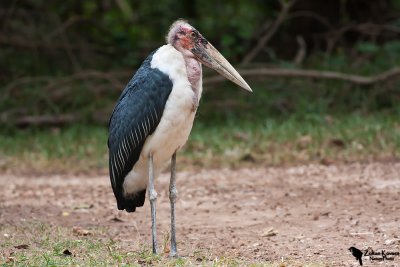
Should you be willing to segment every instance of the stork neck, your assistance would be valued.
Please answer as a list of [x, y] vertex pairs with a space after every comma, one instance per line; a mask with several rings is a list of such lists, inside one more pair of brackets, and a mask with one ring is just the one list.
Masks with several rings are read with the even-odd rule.
[[187, 75], [192, 89], [195, 94], [193, 101], [193, 106], [192, 111], [196, 111], [198, 106], [201, 95], [201, 88], [202, 68], [201, 63], [200, 63], [195, 59], [191, 57], [184, 57], [185, 61]]
[[193, 58], [185, 57], [185, 61], [187, 76], [188, 74], [188, 79], [191, 84], [192, 89], [197, 93], [198, 93], [200, 84], [200, 81], [202, 73], [202, 69], [201, 65], [197, 60]]

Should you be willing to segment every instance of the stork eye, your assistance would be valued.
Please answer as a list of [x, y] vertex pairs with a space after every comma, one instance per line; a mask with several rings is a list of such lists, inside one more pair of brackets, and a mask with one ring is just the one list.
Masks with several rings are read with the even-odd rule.
[[198, 37], [198, 36], [197, 32], [193, 31], [191, 33], [192, 38], [193, 37]]

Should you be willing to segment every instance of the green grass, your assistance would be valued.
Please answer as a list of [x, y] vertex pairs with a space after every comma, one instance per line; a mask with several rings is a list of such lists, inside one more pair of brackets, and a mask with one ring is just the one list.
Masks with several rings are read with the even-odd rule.
[[[325, 80], [270, 78], [265, 77], [261, 79], [247, 79], [255, 92], [251, 95], [228, 81], [213, 85], [206, 85], [193, 130], [187, 145], [179, 155], [180, 168], [201, 166], [216, 167], [230, 167], [245, 166], [250, 164], [263, 165], [295, 164], [309, 162], [356, 161], [400, 158], [400, 79], [365, 87], [352, 85], [346, 82]], [[113, 91], [101, 96], [93, 96], [82, 82], [72, 87], [76, 90], [59, 99], [49, 107], [45, 102], [40, 102], [43, 95], [42, 86], [28, 85], [21, 91], [16, 91], [18, 97], [6, 96], [0, 102], [0, 110], [10, 110], [11, 106], [28, 108], [31, 114], [40, 114], [69, 113], [78, 114], [82, 119], [79, 124], [58, 128], [32, 128], [17, 130], [6, 124], [0, 130], [0, 171], [53, 172], [65, 171], [88, 172], [106, 172], [108, 163], [107, 138], [107, 127], [98, 125], [106, 121], [118, 96]], [[315, 53], [304, 62], [304, 68], [330, 70], [367, 75], [378, 73], [396, 66], [400, 59], [400, 42], [394, 41], [383, 46], [371, 48], [371, 44], [361, 44], [356, 50], [358, 56], [351, 56], [340, 50], [329, 56], [323, 54]], [[291, 68], [299, 67], [277, 60], [275, 64]], [[94, 122], [92, 117], [98, 117]], [[30, 93], [25, 96], [25, 91]]]
[[400, 124], [396, 117], [382, 115], [371, 115], [367, 116], [356, 114], [350, 114], [346, 116], [335, 117], [331, 116], [319, 116], [315, 115], [301, 119], [290, 117], [283, 121], [276, 119], [266, 119], [261, 123], [255, 125], [250, 122], [239, 125], [230, 125], [226, 127], [206, 127], [200, 124], [196, 126], [185, 154], [193, 160], [198, 161], [205, 160], [209, 155], [211, 164], [229, 164], [233, 166], [249, 161], [270, 165], [291, 164], [310, 162], [318, 162], [328, 160], [345, 161], [393, 158], [400, 156]]
[[[180, 167], [194, 167], [199, 166], [216, 167], [237, 167], [251, 165], [273, 165], [338, 161], [342, 162], [400, 158], [400, 123], [397, 116], [391, 114], [379, 113], [365, 115], [357, 113], [335, 116], [311, 114], [307, 116], [289, 116], [284, 119], [274, 118], [257, 119], [256, 121], [228, 121], [224, 124], [214, 123], [206, 123], [201, 120], [195, 125], [187, 145], [179, 155]], [[37, 130], [33, 129], [19, 130], [0, 134], [0, 142], [1, 152], [0, 169], [4, 171], [27, 171], [48, 172], [65, 171], [88, 172], [106, 172], [108, 159], [107, 150], [107, 128], [98, 126], [90, 126], [77, 125], [58, 129], [47, 129]]]
[[[144, 264], [149, 265], [160, 265], [163, 260], [169, 266], [181, 266], [186, 262], [181, 259], [164, 260], [161, 256], [153, 256], [149, 250], [144, 248], [136, 252], [125, 251], [118, 246], [117, 242], [103, 237], [100, 230], [94, 230], [90, 236], [77, 236], [69, 229], [31, 221], [23, 223], [18, 226], [3, 226], [1, 230], [2, 240], [0, 244], [2, 252], [0, 258], [0, 263], [4, 266], [140, 266]], [[26, 248], [19, 249], [14, 246], [27, 245]], [[71, 255], [66, 254], [65, 250], [70, 251]]]
[[[104, 230], [98, 229], [91, 229], [91, 235], [87, 236], [81, 236], [75, 235], [71, 229], [61, 227], [43, 223], [36, 221], [25, 221], [16, 226], [0, 225], [0, 233], [1, 237], [0, 246], [0, 266], [6, 267], [11, 266], [91, 266], [211, 266], [215, 267], [224, 266], [280, 267], [291, 266], [327, 266], [322, 263], [308, 263], [296, 261], [289, 259], [277, 262], [270, 262], [254, 261], [235, 258], [228, 255], [222, 256], [215, 256], [209, 251], [195, 251], [188, 256], [177, 258], [169, 258], [167, 254], [153, 255], [150, 248], [142, 248], [138, 251], [127, 251], [125, 247], [114, 240], [104, 237]], [[71, 252], [68, 256], [66, 251]], [[20, 246], [25, 244], [25, 248]]]
[[1, 134], [0, 141], [1, 150], [3, 157], [0, 168], [4, 170], [10, 169], [19, 170], [17, 169], [31, 168], [40, 171], [61, 171], [71, 169], [78, 171], [95, 171], [106, 167], [107, 157], [107, 132], [105, 128], [93, 126], [88, 127], [81, 125], [63, 128], [15, 130]]

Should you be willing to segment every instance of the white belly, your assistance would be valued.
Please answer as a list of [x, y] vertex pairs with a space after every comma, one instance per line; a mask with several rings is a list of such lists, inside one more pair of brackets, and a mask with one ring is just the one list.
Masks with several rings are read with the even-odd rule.
[[[152, 67], [154, 65], [165, 73], [167, 73], [173, 82], [173, 87], [166, 104], [162, 118], [154, 133], [147, 138], [143, 148], [139, 159], [134, 166], [132, 170], [126, 177], [123, 185], [125, 194], [133, 194], [146, 188], [148, 183], [148, 158], [150, 153], [152, 153], [155, 178], [170, 160], [173, 154], [181, 148], [187, 141], [192, 128], [196, 110], [192, 107], [197, 106], [200, 97], [195, 94], [187, 77], [185, 67], [185, 63], [181, 54], [172, 47], [167, 45], [160, 48], [158, 52], [154, 55], [152, 62]], [[161, 63], [168, 62], [168, 68]], [[166, 54], [172, 58], [162, 58]], [[162, 48], [168, 52], [164, 54]], [[200, 95], [202, 88], [199, 88]], [[171, 68], [172, 64], [176, 68]]]

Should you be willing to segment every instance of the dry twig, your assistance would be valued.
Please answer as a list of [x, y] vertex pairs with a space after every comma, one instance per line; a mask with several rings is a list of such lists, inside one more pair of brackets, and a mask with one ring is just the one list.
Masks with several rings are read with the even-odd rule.
[[297, 0], [290, 0], [289, 2], [285, 3], [284, 1], [280, 1], [282, 6], [281, 12], [279, 14], [277, 18], [273, 23], [266, 33], [260, 38], [256, 45], [244, 58], [242, 62], [243, 65], [249, 63], [266, 45], [276, 32], [282, 23], [285, 21], [289, 11], [296, 1]]
[[296, 65], [301, 65], [305, 58], [307, 53], [307, 46], [305, 41], [303, 37], [301, 36], [296, 36], [296, 40], [299, 46], [298, 50], [295, 57], [293, 61]]

